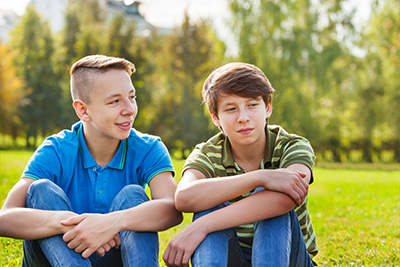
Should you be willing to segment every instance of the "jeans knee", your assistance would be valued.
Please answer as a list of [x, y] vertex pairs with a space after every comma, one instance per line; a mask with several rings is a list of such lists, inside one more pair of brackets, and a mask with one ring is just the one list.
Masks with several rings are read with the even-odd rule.
[[229, 205], [229, 202], [225, 202], [227, 203], [222, 204], [210, 209], [202, 211], [195, 213], [194, 213], [193, 217], [193, 221], [199, 218], [212, 212], [216, 210], [218, 210], [225, 207]]
[[131, 185], [126, 185], [120, 192], [120, 194], [133, 195], [146, 196], [147, 198], [147, 195], [145, 191], [142, 186], [134, 184], [129, 184]]
[[57, 185], [51, 181], [47, 179], [41, 179], [33, 182], [30, 186], [27, 192], [26, 199], [26, 207], [30, 208], [34, 208], [48, 210], [71, 210], [71, 205], [69, 200], [64, 191]]
[[54, 183], [47, 179], [40, 179], [35, 181], [29, 186], [28, 192], [32, 193], [37, 191], [38, 192], [43, 192], [56, 185]]
[[113, 203], [111, 204], [110, 211], [122, 210], [137, 206], [138, 205], [150, 200], [145, 191], [140, 185], [127, 185], [120, 191], [114, 199]]

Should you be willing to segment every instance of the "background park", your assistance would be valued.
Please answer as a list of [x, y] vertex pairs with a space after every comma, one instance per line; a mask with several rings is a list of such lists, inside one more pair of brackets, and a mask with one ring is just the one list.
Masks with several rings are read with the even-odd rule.
[[[255, 64], [263, 70], [276, 90], [270, 123], [282, 125], [286, 130], [306, 137], [312, 144], [317, 157], [313, 183], [309, 191], [309, 207], [320, 251], [314, 260], [321, 266], [400, 266], [400, 7], [399, 0], [371, 0], [371, 15], [364, 24], [356, 24], [353, 19], [356, 9], [345, 8], [349, 0], [226, 0], [230, 15], [226, 25], [235, 46], [235, 53], [228, 53], [231, 44], [220, 38], [211, 19], [193, 20], [187, 13], [182, 24], [167, 32], [152, 31], [142, 35], [135, 23], [129, 22], [122, 16], [105, 17], [97, 0], [69, 0], [65, 12], [63, 29], [57, 32], [52, 31], [49, 24], [33, 6], [29, 6], [17, 25], [11, 32], [9, 42], [0, 41], [0, 206], [4, 203], [7, 193], [19, 178], [25, 165], [35, 149], [45, 137], [62, 129], [68, 129], [78, 119], [73, 111], [69, 88], [69, 68], [74, 61], [88, 54], [103, 54], [125, 58], [135, 63], [137, 72], [131, 76], [137, 92], [139, 111], [134, 127], [140, 131], [160, 136], [169, 149], [176, 169], [176, 182], [180, 180], [180, 173], [184, 160], [195, 144], [206, 140], [218, 130], [212, 123], [202, 102], [200, 91], [204, 80], [212, 70], [228, 62], [241, 61]], [[0, 237], [0, 266], [20, 266], [22, 261], [22, 241]], [[160, 234], [160, 259], [170, 239], [190, 222], [192, 214], [186, 214], [182, 224]]]

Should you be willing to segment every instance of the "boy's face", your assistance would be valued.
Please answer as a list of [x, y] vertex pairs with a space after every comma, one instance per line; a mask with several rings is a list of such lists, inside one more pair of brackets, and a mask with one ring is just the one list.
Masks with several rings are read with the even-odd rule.
[[122, 140], [128, 137], [138, 110], [137, 104], [135, 98], [135, 91], [128, 73], [122, 70], [111, 70], [98, 75], [94, 85], [95, 87], [91, 97], [91, 103], [86, 105], [86, 115], [82, 120], [87, 122], [86, 124], [88, 129], [85, 128], [85, 137], [87, 132], [88, 132], [96, 138], [106, 138]]
[[215, 125], [221, 128], [225, 135], [228, 136], [231, 143], [245, 146], [259, 143], [265, 141], [265, 130], [266, 120], [270, 117], [272, 109], [272, 104], [270, 103], [266, 105], [261, 96], [255, 98], [246, 98], [235, 95], [222, 94], [218, 97], [217, 108], [219, 118], [216, 118], [212, 113], [212, 118]]

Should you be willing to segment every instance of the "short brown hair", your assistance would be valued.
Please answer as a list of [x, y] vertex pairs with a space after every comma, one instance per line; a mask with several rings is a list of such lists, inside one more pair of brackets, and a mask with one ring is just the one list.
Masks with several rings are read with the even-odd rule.
[[218, 97], [221, 93], [230, 95], [233, 94], [241, 97], [252, 98], [262, 97], [267, 106], [272, 100], [272, 97], [275, 90], [264, 73], [257, 67], [251, 64], [238, 62], [229, 63], [213, 71], [208, 77], [203, 85], [202, 94], [204, 102], [212, 113], [218, 118], [217, 109], [217, 103]]
[[91, 101], [90, 97], [94, 89], [94, 85], [98, 74], [104, 73], [112, 69], [117, 70], [124, 70], [130, 75], [135, 72], [135, 68], [134, 64], [127, 60], [122, 58], [112, 57], [101, 55], [91, 55], [84, 57], [72, 65], [70, 72], [71, 80], [70, 78], [71, 94], [73, 100], [80, 99], [89, 105]]

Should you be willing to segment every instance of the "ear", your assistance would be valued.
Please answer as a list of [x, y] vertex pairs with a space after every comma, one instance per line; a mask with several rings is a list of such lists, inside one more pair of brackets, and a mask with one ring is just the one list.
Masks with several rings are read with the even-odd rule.
[[88, 113], [87, 112], [87, 107], [86, 103], [79, 99], [78, 99], [73, 102], [73, 106], [78, 117], [83, 121], [90, 121], [90, 117]]
[[272, 113], [272, 101], [270, 101], [268, 105], [266, 107], [266, 113], [268, 119], [271, 115]]
[[213, 123], [218, 127], [219, 127], [221, 126], [218, 118], [210, 111], [208, 112], [210, 113]]

